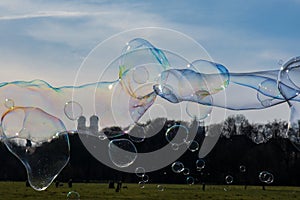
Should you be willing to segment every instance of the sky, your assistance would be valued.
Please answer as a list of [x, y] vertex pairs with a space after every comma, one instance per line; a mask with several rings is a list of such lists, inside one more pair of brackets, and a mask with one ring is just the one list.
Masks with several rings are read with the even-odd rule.
[[[199, 1], [195, 0], [185, 1], [170, 1], [164, 0], [142, 1], [135, 0], [129, 1], [73, 0], [75, 1], [59, 0], [48, 1], [44, 0], [1, 0], [0, 5], [0, 50], [1, 82], [8, 82], [18, 80], [27, 80], [42, 79], [55, 86], [72, 85], [79, 67], [92, 49], [101, 42], [112, 36], [121, 32], [137, 28], [150, 27], [160, 27], [181, 32], [197, 41], [209, 54], [214, 61], [221, 63], [233, 72], [243, 72], [274, 69], [280, 69], [279, 60], [287, 61], [291, 57], [300, 55], [300, 29], [299, 12], [300, 0], [240, 1], [236, 0], [220, 1]], [[275, 118], [288, 118], [287, 106], [282, 106], [273, 110], [249, 112], [249, 117], [253, 120], [261, 120], [266, 121]], [[174, 41], [174, 46], [182, 46]]]

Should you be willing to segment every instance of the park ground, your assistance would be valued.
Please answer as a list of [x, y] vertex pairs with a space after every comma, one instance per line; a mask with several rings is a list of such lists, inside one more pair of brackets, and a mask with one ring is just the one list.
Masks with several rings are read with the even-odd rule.
[[90, 183], [73, 183], [73, 188], [68, 188], [67, 183], [57, 188], [53, 184], [45, 191], [38, 192], [29, 187], [25, 187], [25, 182], [0, 182], [0, 200], [36, 200], [41, 199], [45, 200], [49, 199], [54, 200], [67, 199], [67, 194], [71, 191], [77, 191], [80, 195], [80, 200], [90, 200], [94, 199], [109, 200], [134, 200], [191, 200], [195, 199], [208, 200], [270, 200], [293, 200], [300, 199], [300, 187], [274, 186], [266, 186], [264, 191], [261, 186], [248, 186], [245, 191], [244, 186], [232, 185], [207, 185], [204, 192], [202, 189], [202, 185], [186, 185], [164, 184], [145, 184], [143, 189], [137, 184], [129, 184], [123, 183], [123, 187], [120, 192], [117, 192], [113, 189], [108, 189], [108, 184]]

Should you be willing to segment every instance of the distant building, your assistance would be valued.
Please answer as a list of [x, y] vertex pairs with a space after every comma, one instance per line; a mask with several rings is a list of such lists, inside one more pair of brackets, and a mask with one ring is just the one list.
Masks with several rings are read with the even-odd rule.
[[80, 116], [77, 122], [77, 127], [78, 133], [83, 134], [91, 134], [95, 135], [98, 134], [99, 128], [99, 124], [98, 126], [99, 120], [99, 118], [95, 115], [94, 115], [90, 117], [90, 125], [88, 128], [86, 125], [86, 118], [84, 116]]

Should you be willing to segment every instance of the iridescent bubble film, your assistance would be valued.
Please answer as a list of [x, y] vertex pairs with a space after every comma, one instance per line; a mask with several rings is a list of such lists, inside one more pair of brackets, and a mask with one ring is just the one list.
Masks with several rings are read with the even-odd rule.
[[[201, 159], [208, 154], [219, 138], [219, 134], [212, 138], [208, 129], [202, 144], [193, 139], [197, 131], [198, 124], [193, 125], [174, 123], [163, 130], [165, 124], [155, 127], [151, 127], [151, 119], [165, 117], [193, 120], [197, 122], [202, 122], [210, 118], [215, 107], [238, 111], [264, 109], [284, 103], [288, 104], [290, 111], [290, 116], [285, 135], [300, 151], [299, 121], [300, 117], [299, 92], [300, 88], [300, 57], [295, 57], [282, 64], [281, 69], [244, 73], [232, 73], [223, 64], [199, 58], [195, 60], [188, 60], [174, 52], [159, 48], [142, 38], [134, 38], [126, 43], [119, 56], [112, 60], [96, 82], [67, 86], [55, 87], [42, 80], [4, 82], [0, 84], [1, 139], [12, 153], [19, 158], [26, 168], [29, 182], [32, 187], [37, 190], [45, 190], [69, 161], [70, 151], [68, 132], [77, 132], [96, 143], [95, 147], [105, 147], [107, 151], [97, 151], [104, 154], [108, 158], [107, 165], [130, 171], [143, 179], [140, 184], [142, 189], [147, 181], [146, 172], [156, 170], [158, 166], [142, 165], [142, 161], [147, 156], [162, 162], [166, 160], [162, 167], [170, 165], [173, 172], [180, 173], [184, 171], [184, 164], [180, 162], [173, 162], [181, 156], [174, 157], [166, 152], [184, 152], [183, 146], [193, 152], [199, 151], [199, 158], [196, 162], [196, 170], [201, 171], [205, 166], [205, 161]], [[169, 143], [163, 148], [165, 152], [157, 154], [164, 155], [164, 159], [145, 153], [138, 152], [138, 145], [162, 130], [164, 134], [164, 142]], [[273, 136], [269, 127], [261, 125], [250, 131], [256, 144], [263, 144]], [[83, 116], [99, 116], [91, 126], [94, 131], [77, 130], [76, 122], [81, 120]], [[262, 182], [271, 183], [274, 177], [271, 173], [262, 173], [259, 177]], [[233, 181], [233, 176], [227, 175], [224, 180], [230, 185]], [[243, 126], [243, 120], [237, 120], [236, 125], [240, 131]], [[226, 131], [230, 133], [231, 129], [227, 127]], [[244, 98], [237, 98], [237, 93]], [[193, 184], [189, 177], [188, 184]], [[240, 168], [241, 173], [247, 171]], [[118, 72], [111, 73], [114, 69]]]

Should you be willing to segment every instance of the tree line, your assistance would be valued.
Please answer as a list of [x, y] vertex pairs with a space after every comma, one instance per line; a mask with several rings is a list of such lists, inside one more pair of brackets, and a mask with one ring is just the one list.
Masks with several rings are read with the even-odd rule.
[[[165, 133], [171, 127], [177, 124], [183, 125], [189, 128], [197, 124], [197, 133], [194, 139], [201, 145], [205, 137], [209, 134], [220, 135], [218, 142], [210, 153], [204, 158], [205, 166], [202, 170], [198, 170], [196, 166], [196, 160], [198, 160], [198, 153], [187, 150], [179, 159], [190, 172], [188, 175], [181, 174], [174, 174], [170, 165], [162, 169], [146, 174], [150, 177], [149, 182], [156, 183], [186, 183], [187, 177], [193, 177], [195, 184], [199, 183], [214, 184], [226, 184], [226, 177], [230, 175], [233, 179], [232, 184], [256, 185], [261, 184], [258, 174], [262, 171], [267, 171], [273, 174], [274, 178], [273, 185], [300, 185], [300, 153], [286, 136], [287, 124], [285, 121], [275, 120], [266, 124], [252, 124], [242, 115], [235, 115], [227, 118], [223, 123], [217, 124], [213, 124], [207, 127], [203, 124], [198, 125], [196, 120], [190, 123], [159, 118], [152, 121], [145, 125], [147, 131], [151, 132], [157, 127], [162, 126], [161, 130], [156, 134], [148, 138], [141, 142], [135, 143], [138, 152], [148, 152], [162, 147], [168, 144]], [[78, 133], [69, 133], [70, 147], [70, 161], [57, 178], [57, 180], [66, 182], [71, 179], [75, 182], [106, 182], [110, 180], [137, 183], [140, 179], [134, 174], [121, 172], [110, 168], [97, 160], [86, 150], [79, 137]], [[16, 181], [26, 181], [26, 171], [20, 161], [9, 152], [3, 143], [0, 143], [0, 180], [5, 181], [11, 180]], [[127, 134], [115, 135], [122, 130], [118, 127], [110, 127], [101, 131], [109, 138], [122, 138], [133, 139]], [[78, 130], [84, 131], [97, 130], [97, 118], [94, 117], [90, 122], [90, 126], [86, 127], [84, 121], [79, 122]], [[131, 130], [139, 132], [138, 126]], [[242, 166], [246, 170], [241, 170]]]

